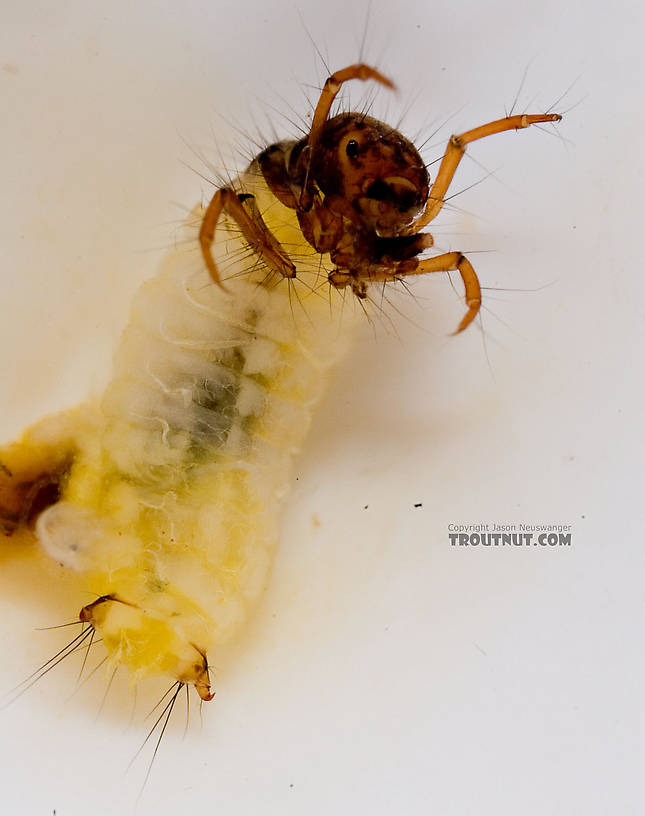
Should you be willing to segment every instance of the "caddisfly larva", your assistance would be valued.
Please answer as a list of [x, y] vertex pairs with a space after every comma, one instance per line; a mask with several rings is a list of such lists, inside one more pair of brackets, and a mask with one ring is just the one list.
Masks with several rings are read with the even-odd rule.
[[0, 525], [6, 535], [30, 525], [46, 553], [78, 575], [78, 582], [97, 599], [82, 608], [79, 618], [101, 637], [111, 667], [126, 666], [134, 680], [153, 674], [168, 675], [178, 686], [193, 685], [202, 700], [212, 699], [209, 657], [240, 628], [264, 588], [277, 538], [280, 506], [289, 486], [291, 463], [306, 434], [313, 407], [323, 391], [331, 367], [347, 347], [369, 287], [394, 285], [410, 276], [457, 269], [465, 286], [466, 311], [456, 331], [465, 330], [481, 306], [481, 289], [471, 262], [458, 251], [426, 256], [434, 241], [423, 229], [438, 215], [467, 144], [492, 134], [560, 120], [558, 114], [508, 116], [450, 138], [433, 183], [416, 148], [395, 129], [362, 113], [329, 114], [340, 87], [350, 79], [371, 80], [391, 88], [393, 83], [374, 69], [359, 63], [332, 74], [325, 83], [306, 137], [268, 146], [235, 181], [217, 191], [206, 209], [196, 208], [186, 226], [187, 243], [166, 257], [157, 276], [140, 288], [116, 356], [113, 376], [101, 400], [40, 422], [15, 443], [0, 450]]

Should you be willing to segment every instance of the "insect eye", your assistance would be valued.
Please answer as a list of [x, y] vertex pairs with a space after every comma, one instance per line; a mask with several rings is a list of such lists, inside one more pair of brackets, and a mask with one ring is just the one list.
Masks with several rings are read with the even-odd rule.
[[353, 139], [347, 142], [346, 149], [346, 155], [350, 158], [355, 158], [358, 154], [359, 150], [359, 146], [357, 141]]

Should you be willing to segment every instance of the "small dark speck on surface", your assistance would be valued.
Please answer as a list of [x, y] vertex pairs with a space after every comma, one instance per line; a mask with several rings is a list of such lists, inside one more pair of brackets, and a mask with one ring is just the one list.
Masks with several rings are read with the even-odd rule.
[[291, 782], [289, 786], [291, 788], [289, 789], [293, 789], [294, 788], [294, 784], [292, 783]]
[[366, 510], [368, 509], [368, 505], [365, 505], [364, 508]]
[[419, 508], [423, 506], [422, 503], [416, 503], [412, 506], [415, 508]]
[[582, 516], [581, 514], [581, 518], [584, 519], [587, 517], [583, 514]]

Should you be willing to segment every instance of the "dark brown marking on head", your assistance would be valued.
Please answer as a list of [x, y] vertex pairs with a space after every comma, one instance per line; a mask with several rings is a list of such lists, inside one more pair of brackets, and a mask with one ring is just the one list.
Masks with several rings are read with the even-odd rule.
[[343, 113], [325, 123], [315, 158], [311, 168], [317, 186], [324, 195], [342, 197], [359, 213], [366, 227], [385, 237], [393, 237], [402, 233], [423, 208], [428, 196], [429, 178], [424, 163], [414, 145], [393, 128], [373, 118], [354, 113]]

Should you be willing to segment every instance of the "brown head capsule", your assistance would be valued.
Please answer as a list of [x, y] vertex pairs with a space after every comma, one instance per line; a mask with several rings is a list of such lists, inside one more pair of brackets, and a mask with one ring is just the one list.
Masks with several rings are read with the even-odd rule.
[[[411, 275], [457, 270], [463, 279], [467, 310], [456, 331], [464, 330], [476, 316], [481, 304], [481, 287], [471, 263], [459, 252], [450, 252], [421, 260], [418, 256], [433, 245], [432, 235], [419, 231], [438, 215], [461, 158], [470, 142], [504, 131], [525, 128], [535, 123], [560, 121], [560, 114], [516, 115], [497, 120], [450, 138], [432, 186], [422, 159], [413, 144], [392, 127], [365, 115], [348, 112], [329, 118], [330, 108], [343, 83], [351, 79], [372, 80], [393, 88], [391, 81], [369, 66], [357, 63], [333, 74], [326, 81], [314, 113], [310, 132], [302, 140], [273, 144], [254, 160], [274, 196], [285, 206], [295, 210], [303, 236], [318, 253], [328, 254], [335, 268], [329, 274], [329, 283], [336, 288], [350, 287], [358, 297], [364, 297], [369, 283], [393, 281]], [[200, 232], [201, 253], [214, 281], [220, 281], [211, 250], [218, 218], [224, 209], [236, 221], [246, 239], [269, 269], [291, 279], [298, 274], [296, 266], [263, 221], [257, 207], [253, 208], [247, 197], [227, 187], [217, 191], [205, 213]]]
[[324, 198], [341, 198], [348, 202], [357, 214], [363, 228], [382, 237], [400, 236], [419, 214], [426, 202], [429, 189], [429, 178], [424, 164], [416, 148], [396, 130], [373, 118], [353, 113], [346, 113], [329, 120], [325, 125], [311, 169], [317, 187]]

